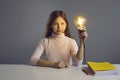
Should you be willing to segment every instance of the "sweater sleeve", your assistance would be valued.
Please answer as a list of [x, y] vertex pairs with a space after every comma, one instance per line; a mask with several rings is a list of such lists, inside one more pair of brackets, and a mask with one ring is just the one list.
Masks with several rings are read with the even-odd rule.
[[80, 66], [82, 64], [83, 60], [82, 58], [82, 60], [78, 60], [78, 58], [76, 57], [78, 50], [78, 46], [75, 40], [72, 40], [71, 45], [70, 51], [72, 58], [72, 64], [76, 66]]
[[75, 40], [73, 38], [70, 42], [70, 51], [71, 55], [76, 55], [78, 50], [78, 46]]
[[36, 48], [30, 59], [30, 64], [32, 65], [36, 65], [37, 61], [39, 60], [41, 56], [44, 51], [45, 47], [45, 38], [43, 39], [41, 39]]

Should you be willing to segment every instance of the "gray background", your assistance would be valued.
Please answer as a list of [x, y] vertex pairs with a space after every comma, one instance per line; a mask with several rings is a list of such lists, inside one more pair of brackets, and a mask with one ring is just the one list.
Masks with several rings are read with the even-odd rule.
[[46, 28], [46, 23], [48, 19], [49, 14], [53, 11], [56, 10], [63, 10], [67, 15], [68, 19], [70, 23], [70, 27], [71, 33], [74, 38], [77, 42], [79, 41], [78, 36], [77, 30], [74, 25], [73, 22], [74, 17], [78, 15], [82, 15], [86, 17], [87, 19], [87, 28], [89, 36], [86, 42], [86, 60], [93, 61], [108, 61], [112, 63], [120, 63], [120, 42], [119, 44], [120, 38], [119, 36], [120, 32], [120, 0], [0, 0], [0, 64], [10, 64], [8, 63], [15, 64], [27, 64], [36, 46], [40, 39], [44, 37], [45, 32]]

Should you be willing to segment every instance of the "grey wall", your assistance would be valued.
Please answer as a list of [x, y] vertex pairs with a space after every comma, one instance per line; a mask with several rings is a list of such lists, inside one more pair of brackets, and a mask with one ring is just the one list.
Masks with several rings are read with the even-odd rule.
[[77, 33], [77, 29], [75, 27], [73, 23], [73, 20], [76, 15], [82, 15], [86, 17], [87, 19], [87, 28], [89, 36], [86, 42], [86, 60], [95, 61], [108, 61], [114, 63], [120, 63], [120, 42], [119, 44], [120, 38], [119, 36], [120, 32], [120, 4], [120, 0], [0, 0], [0, 63], [2, 64], [13, 63], [20, 64], [24, 64], [28, 63], [30, 57], [35, 49], [36, 46], [39, 40], [43, 37], [44, 37], [46, 27], [46, 23], [49, 15], [53, 10], [62, 10], [66, 12], [68, 18], [70, 23], [70, 27], [72, 35], [78, 43], [78, 41], [79, 41]]

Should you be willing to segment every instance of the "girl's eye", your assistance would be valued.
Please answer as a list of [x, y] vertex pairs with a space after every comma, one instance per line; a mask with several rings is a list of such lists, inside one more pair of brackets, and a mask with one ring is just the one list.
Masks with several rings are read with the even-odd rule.
[[63, 25], [64, 25], [64, 23], [60, 23]]
[[61, 23], [61, 25], [64, 25], [64, 23]]
[[54, 25], [57, 25], [57, 23], [54, 23]]

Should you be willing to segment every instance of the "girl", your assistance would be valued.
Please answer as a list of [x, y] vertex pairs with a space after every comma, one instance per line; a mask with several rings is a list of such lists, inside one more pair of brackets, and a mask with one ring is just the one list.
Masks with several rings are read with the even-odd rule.
[[[78, 31], [80, 39], [80, 44], [78, 49], [78, 47], [75, 40], [71, 38], [70, 32], [69, 29], [69, 24], [65, 14], [63, 11], [53, 11], [50, 15], [47, 25], [47, 28], [45, 38], [41, 39], [34, 52], [30, 60], [31, 65], [41, 66], [48, 67], [61, 68], [65, 68], [69, 66], [70, 65], [78, 66], [82, 64], [83, 57], [84, 53], [84, 41], [85, 41], [87, 37], [87, 33], [85, 28], [83, 33], [79, 29]], [[42, 60], [41, 56], [44, 55], [43, 59]]]

